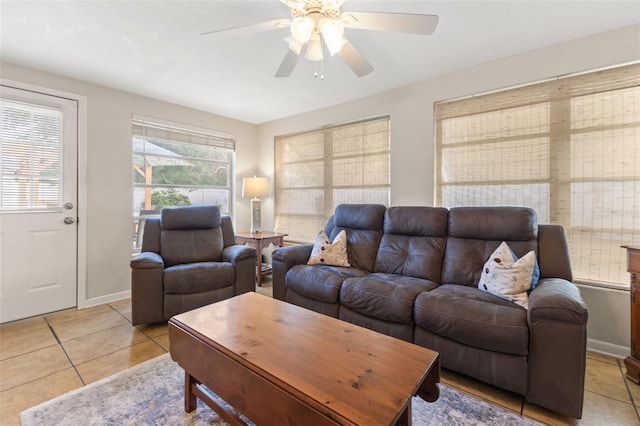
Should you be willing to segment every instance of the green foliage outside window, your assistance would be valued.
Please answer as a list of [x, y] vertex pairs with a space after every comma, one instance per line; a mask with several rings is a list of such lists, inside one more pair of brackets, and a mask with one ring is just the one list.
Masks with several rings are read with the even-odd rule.
[[152, 191], [151, 198], [152, 209], [159, 210], [165, 207], [182, 206], [188, 206], [192, 204], [188, 196], [179, 193], [173, 188], [165, 190], [156, 190]]

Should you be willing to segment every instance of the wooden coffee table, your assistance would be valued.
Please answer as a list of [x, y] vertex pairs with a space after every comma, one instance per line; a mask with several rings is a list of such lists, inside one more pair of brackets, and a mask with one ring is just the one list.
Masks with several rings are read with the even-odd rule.
[[437, 352], [255, 293], [251, 292], [172, 317], [169, 322], [170, 354], [185, 371], [185, 411], [190, 412], [196, 408], [197, 398], [201, 399], [230, 424], [245, 424], [237, 414], [217, 403], [209, 394], [210, 389], [238, 412], [257, 424], [294, 425], [337, 425], [411, 424], [411, 397], [417, 394], [429, 401], [435, 401], [439, 395], [438, 387], [440, 366]]

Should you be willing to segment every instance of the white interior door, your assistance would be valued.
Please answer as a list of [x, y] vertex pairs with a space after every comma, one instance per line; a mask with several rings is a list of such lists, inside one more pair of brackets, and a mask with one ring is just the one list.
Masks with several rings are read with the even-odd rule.
[[77, 101], [6, 87], [0, 86], [1, 117], [0, 132], [0, 323], [11, 321], [76, 306], [77, 302], [77, 108]]

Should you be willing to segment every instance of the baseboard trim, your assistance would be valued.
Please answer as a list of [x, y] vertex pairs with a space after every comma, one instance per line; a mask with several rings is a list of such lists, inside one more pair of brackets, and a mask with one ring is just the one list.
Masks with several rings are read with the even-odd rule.
[[122, 292], [114, 293], [94, 298], [87, 299], [84, 307], [87, 308], [93, 307], [130, 298], [131, 298], [131, 290], [123, 291]]
[[591, 351], [614, 357], [622, 359], [630, 355], [630, 347], [623, 346], [610, 343], [593, 339], [587, 339], [587, 349]]

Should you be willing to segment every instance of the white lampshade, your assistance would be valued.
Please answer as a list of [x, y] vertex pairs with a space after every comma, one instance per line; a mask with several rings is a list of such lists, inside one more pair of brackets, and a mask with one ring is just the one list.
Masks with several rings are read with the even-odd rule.
[[294, 19], [291, 23], [291, 34], [293, 38], [297, 41], [301, 43], [305, 43], [311, 39], [315, 25], [315, 23], [312, 18], [306, 16], [304, 17], [298, 17]]
[[306, 48], [305, 58], [311, 61], [319, 61], [323, 59], [322, 44], [319, 36], [316, 33], [308, 43], [307, 50]]
[[343, 36], [344, 32], [344, 28], [341, 21], [324, 18], [320, 21], [319, 26], [325, 43], [332, 57], [340, 50], [346, 42], [346, 40]]
[[268, 195], [268, 179], [265, 177], [245, 177], [243, 180], [242, 197], [263, 197]]

